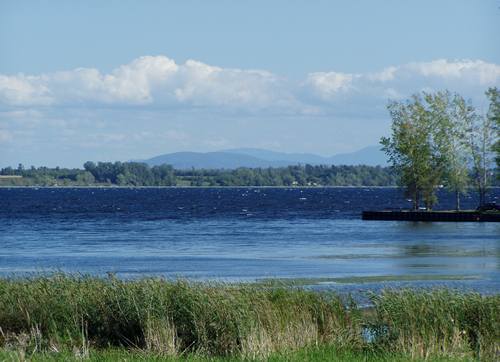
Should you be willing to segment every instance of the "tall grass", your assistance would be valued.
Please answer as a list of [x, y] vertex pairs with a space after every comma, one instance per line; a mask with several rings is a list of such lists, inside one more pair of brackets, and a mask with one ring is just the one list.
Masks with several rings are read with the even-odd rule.
[[462, 294], [448, 290], [440, 290], [415, 292], [410, 290], [394, 291], [385, 291], [381, 294], [373, 297], [376, 311], [375, 328], [375, 334], [379, 344], [388, 350], [406, 353], [413, 357], [425, 358], [436, 355], [445, 356], [456, 356], [473, 355], [482, 359], [491, 359], [500, 357], [500, 295], [484, 296], [474, 293]]
[[[337, 350], [360, 351], [373, 350], [423, 358], [434, 356], [465, 356], [489, 358], [499, 353], [499, 296], [486, 297], [474, 294], [461, 294], [449, 291], [415, 292], [410, 291], [386, 292], [373, 298], [375, 307], [372, 313], [366, 313], [351, 300], [347, 301], [332, 293], [317, 293], [299, 289], [253, 285], [231, 285], [145, 279], [135, 281], [81, 276], [54, 275], [49, 277], [36, 277], [28, 279], [0, 279], [0, 349], [17, 351], [29, 355], [39, 352], [69, 351], [81, 357], [87, 357], [90, 351], [109, 348], [124, 347], [157, 356], [229, 356], [253, 359], [320, 346], [332, 346]], [[365, 339], [367, 327], [373, 338]]]
[[52, 277], [17, 280], [0, 280], [0, 313], [1, 343], [7, 345], [22, 336], [27, 340], [26, 345], [33, 349], [59, 349], [70, 346], [84, 350], [89, 343], [94, 347], [127, 346], [173, 356], [188, 353], [207, 355], [240, 355], [250, 357], [265, 356], [280, 350], [291, 350], [322, 343], [334, 343], [340, 345], [358, 345], [362, 343], [360, 318], [356, 309], [348, 309], [337, 296], [287, 289], [265, 289], [248, 286], [232, 286], [217, 284], [192, 284], [184, 281], [170, 282], [152, 279], [129, 281], [57, 275]]

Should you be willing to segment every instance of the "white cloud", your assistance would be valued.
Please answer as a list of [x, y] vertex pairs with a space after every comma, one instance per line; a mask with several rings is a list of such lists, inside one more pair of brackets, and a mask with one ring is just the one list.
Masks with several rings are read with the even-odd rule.
[[98, 70], [90, 68], [80, 68], [70, 71], [58, 72], [45, 76], [49, 87], [55, 95], [55, 103], [80, 103], [91, 102], [107, 104], [130, 104], [134, 105], [149, 104], [154, 101], [154, 92], [163, 86], [168, 85], [177, 72], [178, 67], [173, 60], [163, 56], [154, 57], [150, 56], [145, 56], [137, 59], [128, 64], [118, 67], [109, 74], [101, 74]]
[[13, 113], [46, 105], [53, 108], [60, 106], [105, 105], [110, 107], [158, 105], [189, 108], [212, 107], [218, 110], [241, 110], [294, 113], [303, 115], [325, 113], [333, 109], [377, 106], [381, 109], [388, 98], [403, 98], [424, 89], [448, 89], [462, 93], [468, 97], [479, 98], [488, 86], [500, 85], [500, 65], [478, 60], [453, 60], [439, 59], [427, 62], [416, 62], [388, 67], [376, 72], [360, 73], [346, 73], [333, 70], [328, 72], [315, 72], [308, 74], [303, 82], [292, 82], [267, 71], [223, 68], [192, 60], [179, 64], [165, 56], [143, 56], [106, 74], [92, 68], [78, 68], [73, 70], [37, 75], [0, 75], [0, 104], [16, 108]]
[[318, 72], [314, 73], [310, 73], [307, 78], [306, 85], [310, 86], [314, 92], [322, 98], [327, 99], [338, 94], [340, 92], [346, 92], [352, 89], [352, 84], [354, 79], [359, 76], [351, 74], [346, 73], [332, 72]]
[[50, 94], [50, 90], [44, 83], [44, 76], [25, 76], [23, 73], [16, 76], [8, 76], [0, 74], [0, 102], [5, 104], [16, 105], [23, 105], [27, 104], [36, 105], [46, 105], [51, 104], [53, 100]]
[[392, 80], [395, 78], [398, 67], [392, 66], [390, 66], [386, 68], [379, 72], [373, 73], [369, 73], [367, 76], [368, 80], [375, 81], [384, 82]]
[[0, 76], [0, 102], [13, 106], [44, 105], [73, 105], [94, 103], [113, 105], [184, 104], [200, 106], [220, 105], [231, 106], [252, 106], [263, 107], [286, 100], [287, 96], [283, 94], [284, 87], [280, 89], [282, 80], [267, 71], [231, 69], [220, 68], [192, 60], [178, 66], [173, 60], [163, 56], [144, 56], [117, 68], [108, 74], [103, 74], [94, 68], [80, 68], [36, 76]]
[[492, 85], [497, 83], [500, 78], [500, 65], [488, 63], [481, 60], [473, 60], [451, 61], [444, 59], [440, 59], [429, 62], [417, 63], [411, 63], [404, 67], [410, 71], [414, 71], [426, 77], [436, 77], [446, 79], [452, 79], [469, 81], [473, 82], [474, 81], [482, 85]]
[[461, 60], [451, 61], [443, 59], [439, 59], [428, 62], [415, 62], [397, 66], [391, 66], [377, 72], [360, 74], [354, 74], [331, 72], [311, 73], [308, 77], [307, 86], [311, 87], [312, 92], [318, 95], [320, 99], [334, 102], [340, 100], [344, 101], [348, 99], [359, 102], [363, 101], [370, 102], [390, 98], [404, 98], [413, 93], [425, 90], [436, 90], [447, 89], [461, 93], [468, 97], [477, 98], [482, 96], [487, 87], [500, 84], [500, 65], [485, 62], [481, 60]]
[[269, 72], [254, 70], [226, 69], [212, 66], [193, 60], [189, 60], [181, 67], [180, 74], [180, 84], [175, 90], [175, 97], [181, 102], [191, 102], [196, 105], [239, 105], [266, 106], [272, 104], [272, 102], [280, 102], [283, 95], [280, 91], [280, 81], [278, 77]]

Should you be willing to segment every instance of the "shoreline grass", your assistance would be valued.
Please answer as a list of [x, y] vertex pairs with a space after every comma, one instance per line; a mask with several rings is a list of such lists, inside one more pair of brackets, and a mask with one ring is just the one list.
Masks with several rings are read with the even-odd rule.
[[[188, 355], [176, 357], [150, 353], [138, 350], [129, 350], [122, 348], [110, 348], [102, 350], [90, 350], [89, 355], [84, 357], [71, 351], [53, 352], [40, 352], [28, 356], [17, 351], [4, 351], [0, 350], [0, 361], [23, 361], [28, 360], [34, 362], [63, 361], [82, 361], [82, 360], [99, 362], [108, 361], [125, 361], [129, 362], [140, 361], [159, 361], [182, 362], [226, 362], [257, 361], [263, 359], [247, 359], [235, 356], [217, 357], [211, 357], [196, 355]], [[263, 360], [273, 362], [301, 362], [305, 361], [318, 362], [329, 362], [333, 361], [342, 362], [405, 362], [409, 360], [408, 356], [404, 354], [385, 353], [381, 353], [374, 351], [354, 351], [346, 350], [340, 351], [331, 346], [315, 346], [291, 352], [277, 353], [271, 355]], [[470, 362], [471, 358], [464, 356], [456, 356], [454, 357], [440, 357], [418, 358], [412, 359], [415, 361], [438, 362], [455, 362], [459, 361]]]
[[368, 313], [351, 299], [339, 296], [332, 292], [316, 292], [286, 286], [242, 285], [147, 279], [124, 281], [113, 277], [105, 278], [57, 274], [53, 276], [9, 279], [0, 279], [0, 359], [31, 360], [85, 358], [92, 360], [199, 360], [327, 360], [333, 356], [339, 360], [392, 360], [419, 359], [448, 360], [493, 359], [500, 354], [500, 295], [485, 296], [442, 289], [429, 291], [389, 290], [371, 296], [374, 306]]

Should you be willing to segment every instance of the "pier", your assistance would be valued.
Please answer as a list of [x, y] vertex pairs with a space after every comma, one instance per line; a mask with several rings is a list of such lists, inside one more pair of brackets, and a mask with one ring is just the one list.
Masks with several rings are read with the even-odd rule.
[[500, 213], [496, 212], [461, 211], [362, 211], [362, 220], [408, 221], [440, 222], [500, 222]]

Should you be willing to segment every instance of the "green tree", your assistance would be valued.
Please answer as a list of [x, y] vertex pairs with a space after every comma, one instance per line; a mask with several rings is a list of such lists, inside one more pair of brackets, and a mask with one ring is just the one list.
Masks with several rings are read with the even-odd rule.
[[76, 181], [78, 185], [91, 185], [95, 183], [95, 179], [93, 175], [88, 171], [84, 171], [76, 175]]
[[460, 207], [460, 194], [465, 193], [469, 180], [468, 165], [472, 165], [473, 182], [479, 193], [480, 206], [485, 203], [487, 190], [490, 180], [492, 149], [498, 151], [499, 144], [498, 135], [498, 124], [500, 116], [499, 93], [496, 88], [491, 88], [485, 93], [490, 100], [489, 112], [484, 116], [479, 116], [472, 105], [464, 100], [460, 95], [448, 92], [426, 93], [422, 96], [416, 95], [406, 102], [390, 102], [388, 107], [392, 120], [392, 136], [381, 138], [381, 143], [408, 194], [412, 197], [414, 210], [418, 208], [422, 197], [427, 209], [431, 209], [437, 201], [435, 189], [443, 181], [449, 190], [455, 193], [457, 211]]
[[[494, 137], [497, 141], [494, 141], [493, 150], [496, 155], [495, 160], [496, 158], [497, 172], [500, 167], [500, 90], [496, 87], [492, 87], [487, 90], [486, 95], [490, 102], [487, 116], [490, 120], [491, 123], [494, 128]], [[498, 173], [496, 178], [500, 178], [500, 173]]]
[[[441, 177], [448, 190], [455, 193], [456, 205], [456, 209], [460, 210], [460, 195], [465, 192], [468, 184], [467, 150], [464, 141], [463, 141], [466, 133], [468, 120], [474, 112], [474, 108], [469, 104], [458, 94], [452, 95], [449, 91], [425, 94], [425, 98], [432, 122], [431, 137], [432, 135], [433, 153], [436, 160], [435, 166], [440, 168], [434, 173]], [[437, 183], [441, 180], [436, 179]]]
[[407, 195], [412, 198], [414, 211], [420, 207], [420, 201], [423, 195], [426, 207], [430, 210], [436, 201], [435, 192], [435, 187], [441, 175], [440, 159], [436, 158], [433, 151], [432, 136], [433, 124], [430, 113], [426, 108], [423, 99], [418, 95], [413, 95], [411, 99], [405, 102], [390, 101], [388, 108], [392, 121], [392, 136], [381, 138], [382, 149], [386, 152], [393, 167], [399, 175], [400, 184], [405, 187]]
[[[492, 157], [492, 153], [495, 143], [498, 142], [498, 135], [494, 125], [495, 118], [491, 116], [491, 112], [485, 115], [478, 115], [471, 106], [469, 113], [465, 119], [466, 123], [466, 131], [464, 141], [469, 153], [472, 166], [472, 175], [473, 183], [479, 195], [479, 206], [483, 206], [486, 201], [486, 196], [487, 190], [490, 184], [490, 177], [491, 167], [493, 163]], [[485, 93], [489, 96], [488, 92]]]

